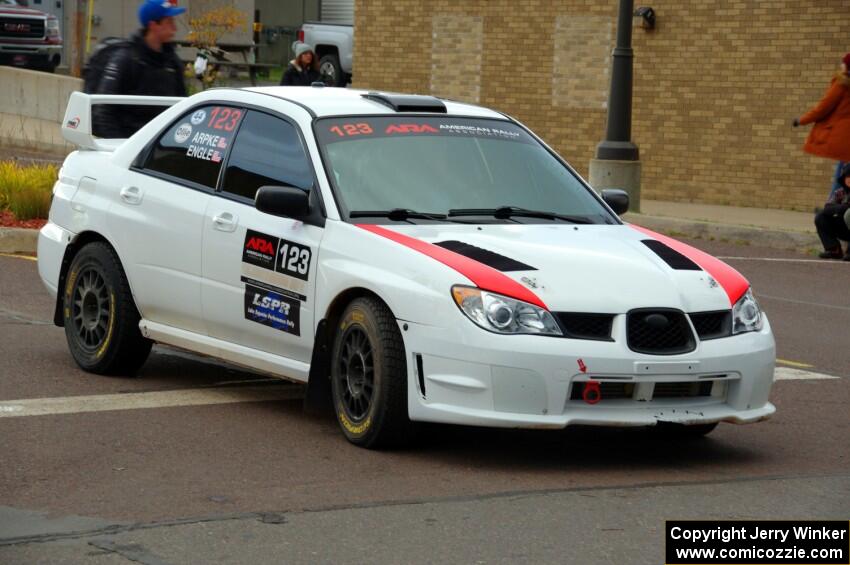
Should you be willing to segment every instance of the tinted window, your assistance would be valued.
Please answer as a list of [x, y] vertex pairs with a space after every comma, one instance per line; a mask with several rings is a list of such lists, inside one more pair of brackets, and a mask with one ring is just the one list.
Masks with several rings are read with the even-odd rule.
[[222, 190], [226, 192], [253, 200], [258, 189], [263, 186], [294, 186], [308, 191], [313, 183], [313, 174], [299, 135], [295, 127], [283, 120], [259, 112], [249, 111], [239, 132], [227, 163]]
[[223, 159], [245, 113], [243, 109], [221, 106], [206, 106], [194, 110], [186, 114], [176, 121], [158, 140], [147, 162], [146, 169], [166, 174], [211, 188], [215, 188]]

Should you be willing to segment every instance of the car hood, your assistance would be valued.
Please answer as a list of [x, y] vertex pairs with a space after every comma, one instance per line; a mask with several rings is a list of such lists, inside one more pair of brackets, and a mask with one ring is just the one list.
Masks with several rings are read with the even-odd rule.
[[552, 311], [623, 313], [636, 308], [672, 308], [693, 312], [728, 309], [750, 286], [738, 272], [713, 257], [675, 240], [629, 225], [501, 224], [464, 225], [454, 224], [433, 225], [400, 225], [362, 226], [445, 264], [466, 276], [480, 287], [544, 305]]

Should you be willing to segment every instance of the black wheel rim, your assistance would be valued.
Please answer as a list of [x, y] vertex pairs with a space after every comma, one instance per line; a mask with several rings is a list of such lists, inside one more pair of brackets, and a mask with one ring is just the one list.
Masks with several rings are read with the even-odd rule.
[[107, 335], [110, 317], [109, 292], [106, 282], [101, 274], [93, 268], [89, 268], [82, 271], [79, 275], [73, 291], [71, 314], [73, 326], [80, 346], [89, 351], [94, 351], [101, 347]]
[[338, 361], [338, 385], [343, 407], [349, 419], [356, 421], [363, 420], [369, 412], [372, 403], [374, 388], [374, 375], [373, 348], [365, 331], [361, 327], [354, 326], [347, 329], [342, 339], [342, 344]]

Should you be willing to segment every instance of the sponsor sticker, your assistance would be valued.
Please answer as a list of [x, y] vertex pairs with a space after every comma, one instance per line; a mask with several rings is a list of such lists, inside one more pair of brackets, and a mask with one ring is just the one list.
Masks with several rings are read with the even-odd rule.
[[182, 123], [176, 130], [174, 136], [175, 143], [182, 144], [184, 143], [191, 137], [193, 130], [192, 126], [188, 123]]
[[80, 117], [75, 117], [67, 121], [66, 126], [70, 129], [77, 129], [79, 125], [80, 121]]
[[287, 240], [281, 239], [275, 267], [275, 271], [306, 281], [308, 279], [310, 264], [312, 254], [310, 248]]
[[298, 336], [300, 332], [300, 301], [267, 289], [246, 284], [244, 299], [244, 313], [245, 319], [257, 323]]
[[205, 121], [207, 115], [205, 110], [201, 109], [193, 113], [190, 119], [191, 124], [196, 126], [200, 124]]
[[254, 265], [271, 270], [275, 270], [275, 263], [279, 242], [279, 238], [271, 236], [250, 229], [247, 230], [243, 247], [242, 261]]

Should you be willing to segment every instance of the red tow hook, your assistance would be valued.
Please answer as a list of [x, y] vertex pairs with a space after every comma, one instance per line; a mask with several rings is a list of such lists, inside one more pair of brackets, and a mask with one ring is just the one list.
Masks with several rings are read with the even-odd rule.
[[600, 386], [600, 382], [591, 380], [586, 382], [582, 394], [582, 399], [588, 404], [592, 405], [598, 403], [602, 398]]

